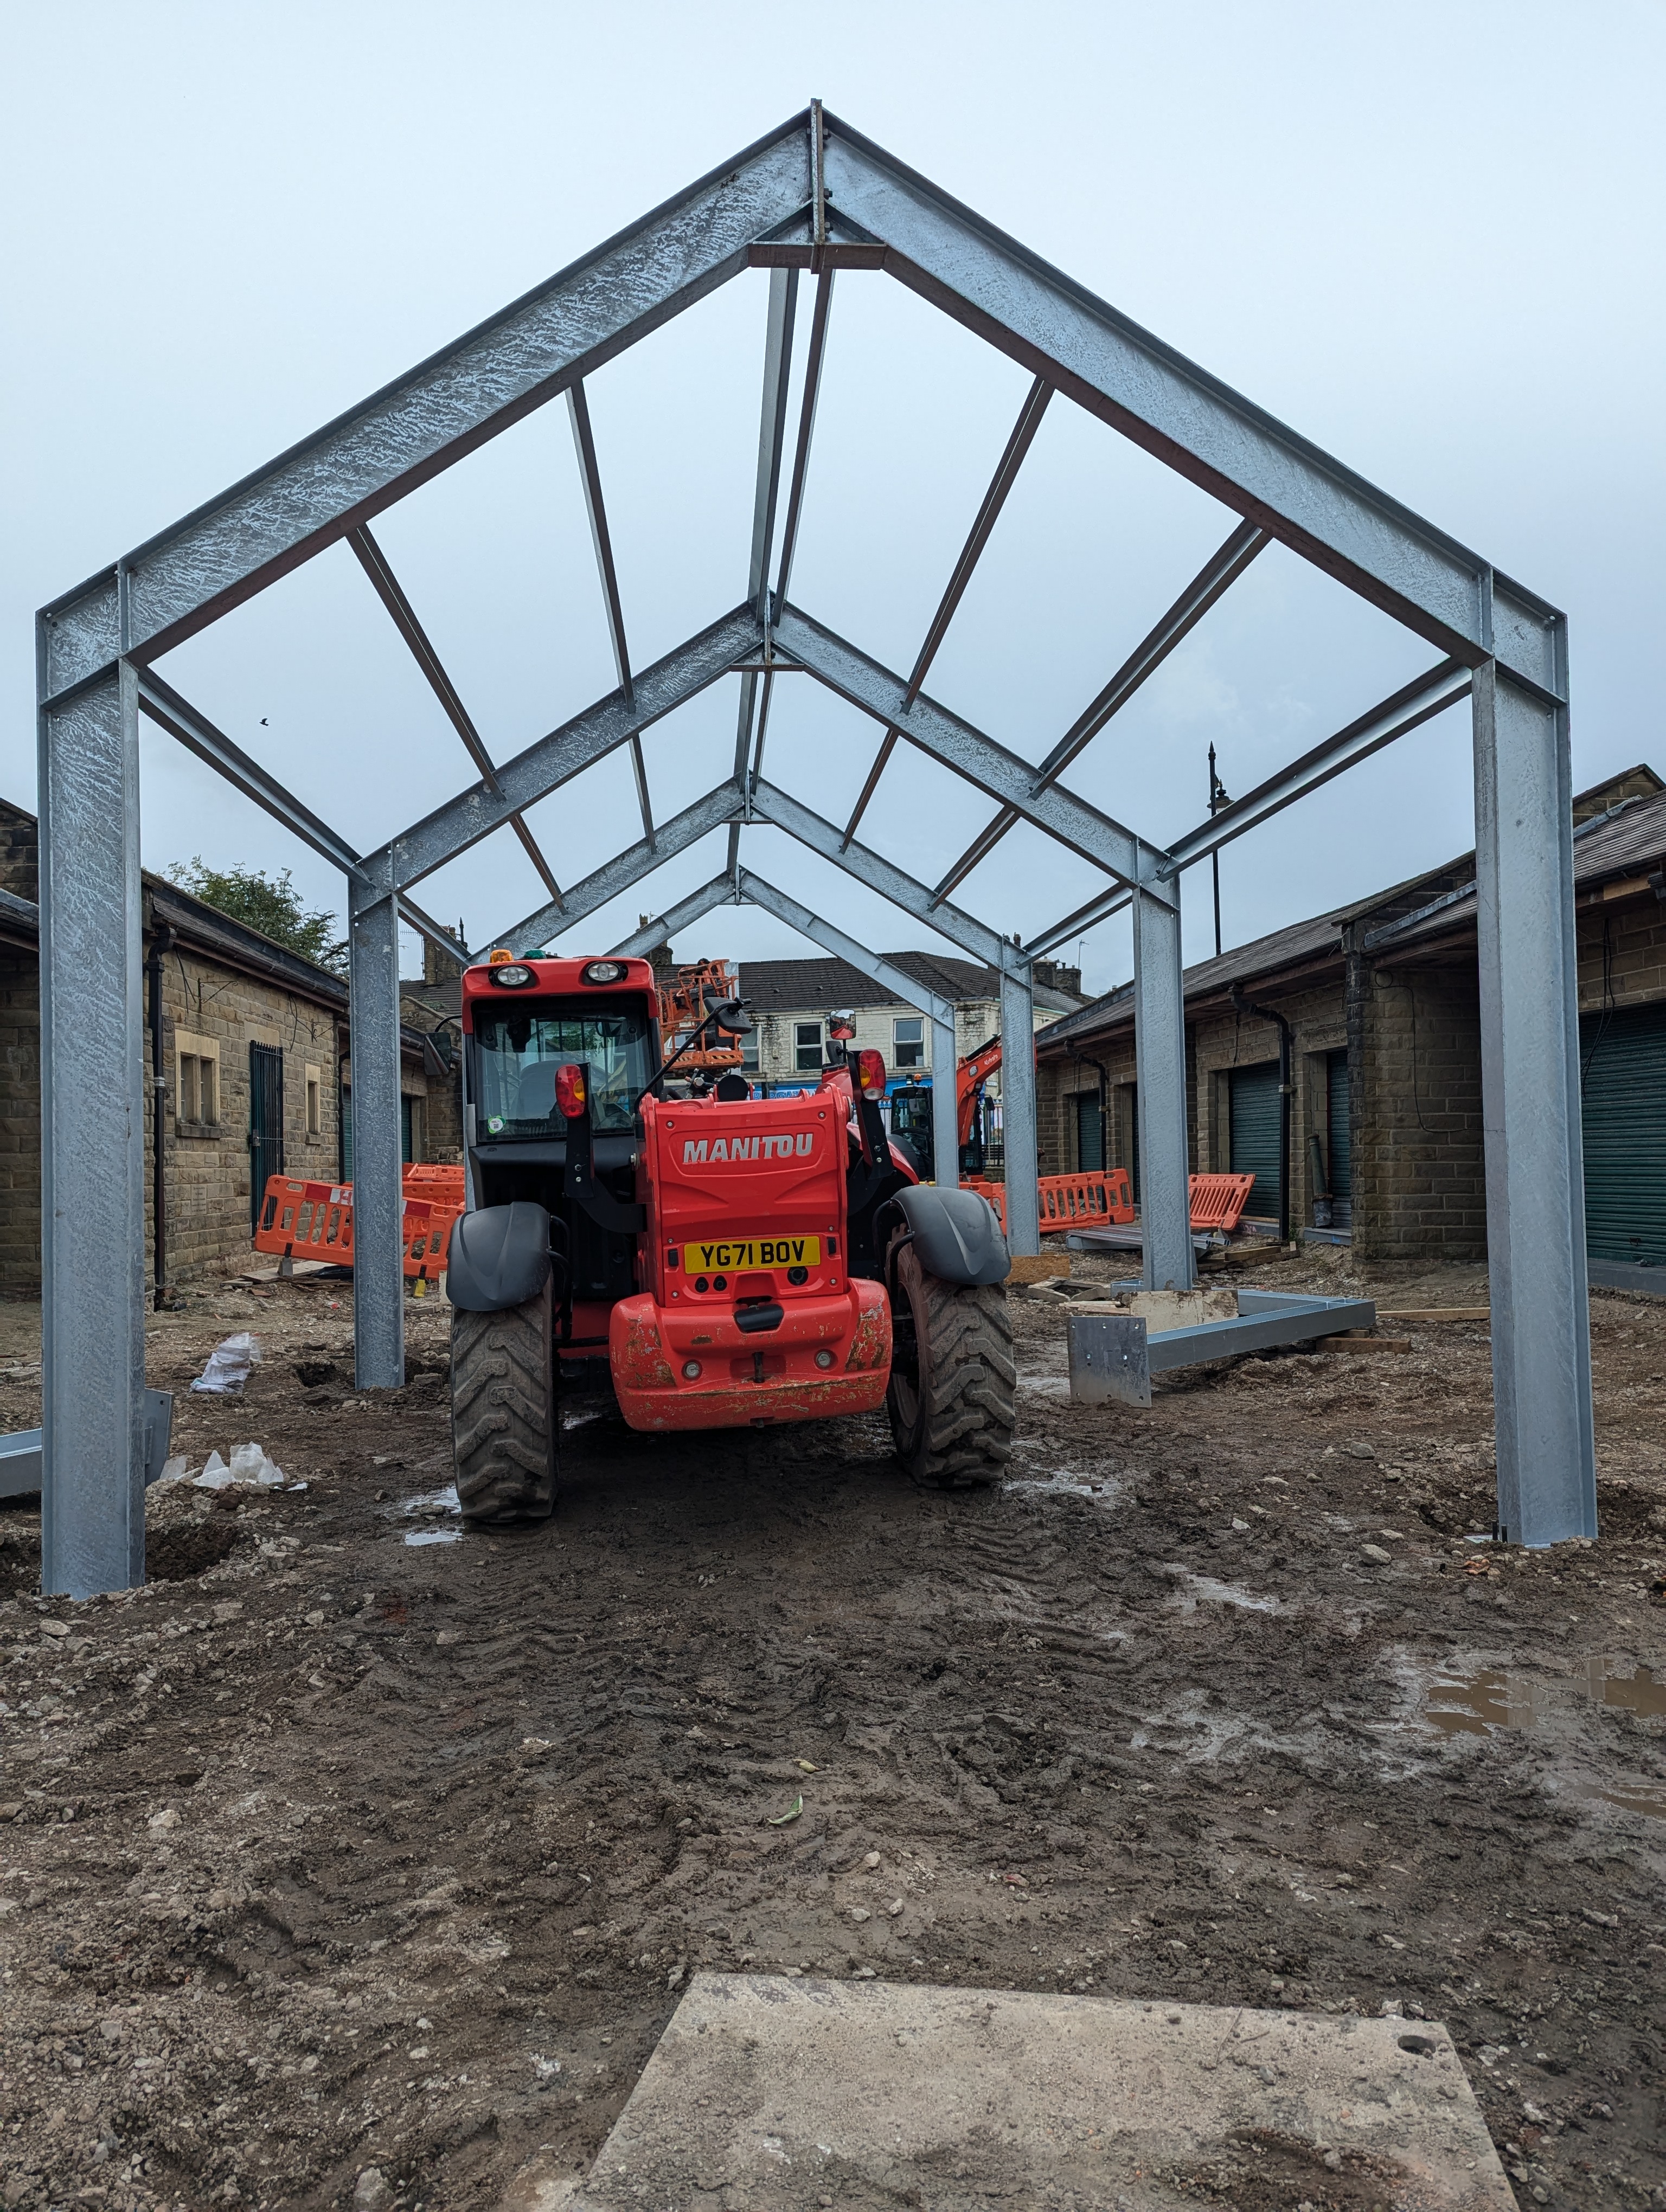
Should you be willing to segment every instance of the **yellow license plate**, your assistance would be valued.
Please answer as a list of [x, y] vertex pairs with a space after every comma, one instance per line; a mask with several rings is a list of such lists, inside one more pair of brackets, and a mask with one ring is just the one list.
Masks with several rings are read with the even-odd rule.
[[770, 1268], [819, 1266], [821, 1253], [820, 1237], [786, 1237], [727, 1242], [690, 1243], [684, 1247], [684, 1268], [694, 1273], [730, 1273]]

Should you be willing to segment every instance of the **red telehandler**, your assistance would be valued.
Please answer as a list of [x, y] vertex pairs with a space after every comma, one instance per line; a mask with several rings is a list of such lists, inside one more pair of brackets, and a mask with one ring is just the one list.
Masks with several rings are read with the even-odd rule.
[[[1011, 1455], [1016, 1379], [1004, 1288], [1009, 1261], [995, 1211], [975, 1193], [923, 1187], [883, 1127], [885, 1066], [873, 1051], [835, 1059], [814, 1091], [765, 1101], [734, 1073], [688, 1097], [666, 1095], [679, 1060], [661, 1060], [660, 1004], [647, 960], [512, 958], [506, 952], [465, 970], [461, 988], [468, 1207], [453, 1230], [447, 1288], [453, 1308], [453, 1429], [459, 1502], [471, 1520], [495, 1523], [543, 1519], [554, 1507], [562, 1391], [610, 1384], [626, 1423], [643, 1431], [769, 1425], [887, 1408], [898, 1456], [915, 1479], [954, 1489], [993, 1483]], [[739, 1001], [726, 1000], [704, 1015], [690, 1040], [690, 1055], [754, 1026]]]

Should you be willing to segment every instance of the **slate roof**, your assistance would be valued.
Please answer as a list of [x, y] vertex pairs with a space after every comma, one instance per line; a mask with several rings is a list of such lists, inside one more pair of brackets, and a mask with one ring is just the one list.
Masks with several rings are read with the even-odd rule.
[[[901, 1003], [865, 974], [837, 957], [822, 957], [745, 962], [739, 966], [740, 994], [759, 1014], [862, 1008]], [[883, 953], [883, 959], [944, 998], [954, 1001], [998, 1000], [1000, 989], [997, 970], [976, 963], [916, 951]], [[1080, 1003], [1064, 993], [1037, 984], [1033, 999], [1037, 1008], [1068, 1015]]]
[[[1343, 960], [1343, 931], [1348, 923], [1381, 911], [1384, 927], [1418, 910], [1420, 889], [1429, 903], [1451, 889], [1463, 893], [1420, 922], [1395, 930], [1394, 948], [1421, 945], [1475, 927], [1474, 854], [1471, 852], [1409, 881], [1259, 938], [1185, 969], [1183, 991], [1189, 1005], [1297, 969], [1313, 975]], [[1659, 867], [1666, 853], [1666, 787], [1653, 770], [1640, 765], [1575, 798], [1575, 890]], [[1037, 1050], [1080, 1045], [1133, 1019], [1133, 986], [1126, 983], [1037, 1032]], [[1386, 958], [1387, 946], [1374, 948]]]

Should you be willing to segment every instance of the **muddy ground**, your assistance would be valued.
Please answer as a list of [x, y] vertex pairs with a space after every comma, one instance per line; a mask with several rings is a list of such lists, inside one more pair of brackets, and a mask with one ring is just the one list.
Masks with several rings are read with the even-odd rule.
[[[150, 1587], [119, 1601], [39, 1601], [37, 1514], [0, 1507], [0, 2203], [8, 2206], [553, 2206], [594, 2154], [696, 1964], [1426, 2016], [1448, 2021], [1523, 2205], [1663, 2205], [1666, 1785], [1666, 1310], [1609, 1295], [1592, 1301], [1605, 1538], [1529, 1557], [1465, 1540], [1492, 1519], [1486, 1327], [1412, 1326], [1409, 1354], [1271, 1355], [1174, 1380], [1146, 1414], [1070, 1404], [1060, 1312], [1017, 1304], [1024, 1383], [1014, 1480], [972, 1498], [915, 1492], [898, 1473], [882, 1419], [663, 1442], [597, 1415], [567, 1431], [559, 1517], [525, 1535], [463, 1534], [447, 1510], [446, 1309], [409, 1308], [412, 1381], [389, 1398], [353, 1393], [349, 1287], [317, 1280], [261, 1297], [226, 1291], [155, 1322], [150, 1380], [179, 1392], [174, 1440], [192, 1462], [255, 1437], [305, 1491], [152, 1493]], [[1237, 2163], [1170, 2179], [1193, 2199], [1256, 2211], [1380, 2203], [1372, 2176], [1247, 2145]], [[253, 1327], [266, 1353], [240, 1401], [183, 1395], [216, 1338]], [[0, 1425], [32, 1420], [39, 1376], [24, 1312], [0, 1331]], [[1371, 1278], [1388, 1305], [1473, 1301], [1480, 1277]], [[1344, 1261], [1267, 1275], [1341, 1286]]]

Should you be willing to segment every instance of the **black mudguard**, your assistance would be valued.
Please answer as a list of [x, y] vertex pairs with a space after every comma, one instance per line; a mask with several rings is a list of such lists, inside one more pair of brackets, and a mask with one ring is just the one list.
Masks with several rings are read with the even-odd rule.
[[465, 1212], [453, 1224], [447, 1276], [447, 1294], [453, 1307], [476, 1312], [502, 1311], [521, 1304], [540, 1292], [551, 1273], [550, 1217], [544, 1206], [531, 1201], [518, 1201]]
[[1011, 1270], [1007, 1245], [994, 1207], [976, 1193], [956, 1188], [909, 1186], [894, 1194], [883, 1208], [884, 1221], [879, 1224], [882, 1238], [888, 1238], [889, 1226], [899, 1215], [906, 1224], [922, 1266], [939, 1279], [949, 1283], [977, 1285], [1003, 1282]]

